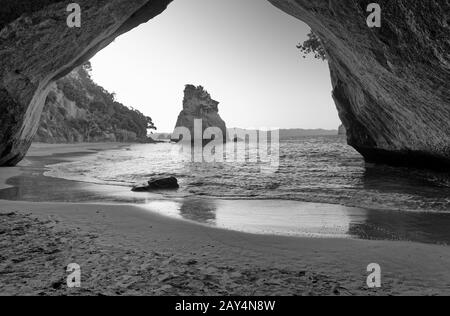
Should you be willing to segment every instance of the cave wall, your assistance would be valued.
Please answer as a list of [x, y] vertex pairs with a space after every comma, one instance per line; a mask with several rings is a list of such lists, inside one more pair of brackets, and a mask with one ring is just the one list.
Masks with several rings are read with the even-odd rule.
[[[382, 27], [370, 29], [366, 24], [368, 0], [269, 0], [273, 5], [310, 25], [323, 41], [329, 59], [334, 98], [341, 118], [347, 130], [348, 142], [369, 161], [406, 165], [411, 164], [448, 167], [450, 163], [450, 53], [449, 0], [377, 0], [382, 8]], [[69, 29], [65, 23], [67, 15], [65, 10], [70, 1], [1, 0], [0, 13], [0, 165], [14, 165], [23, 158], [35, 133], [49, 84], [90, 58], [121, 34], [161, 13], [172, 0], [77, 0], [83, 9], [82, 29]], [[17, 17], [20, 10], [25, 13]]]
[[[275, 6], [307, 23], [322, 40], [326, 49], [330, 67], [333, 89], [333, 96], [341, 119], [347, 130], [348, 143], [361, 153], [367, 161], [401, 165], [448, 168], [450, 160], [450, 2], [446, 0], [398, 0], [394, 1], [386, 0], [373, 1], [353, 0], [316, 1], [304, 0], [268, 0]], [[369, 28], [366, 23], [367, 16], [367, 4], [377, 2], [382, 8], [382, 28]]]

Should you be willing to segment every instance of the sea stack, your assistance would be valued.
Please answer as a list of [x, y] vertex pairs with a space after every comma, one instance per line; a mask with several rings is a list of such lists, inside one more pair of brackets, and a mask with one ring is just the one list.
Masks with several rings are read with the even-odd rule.
[[[211, 96], [202, 86], [186, 85], [184, 92], [183, 109], [180, 114], [176, 123], [175, 130], [182, 128], [187, 128], [190, 132], [192, 141], [200, 139], [201, 140], [209, 140], [208, 138], [204, 139], [203, 135], [206, 129], [213, 127], [220, 129], [222, 132], [223, 141], [226, 142], [228, 138], [227, 135], [227, 129], [226, 124], [220, 116], [218, 108], [219, 102], [212, 99]], [[201, 120], [201, 129], [202, 133], [195, 133], [195, 120]], [[174, 134], [172, 141], [180, 141], [180, 139], [175, 136], [176, 132]]]

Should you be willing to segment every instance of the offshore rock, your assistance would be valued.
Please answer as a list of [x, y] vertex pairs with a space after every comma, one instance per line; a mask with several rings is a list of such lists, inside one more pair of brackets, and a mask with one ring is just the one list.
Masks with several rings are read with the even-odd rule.
[[[178, 118], [175, 129], [180, 128], [186, 128], [190, 131], [191, 138], [190, 142], [196, 139], [204, 140], [203, 135], [205, 130], [212, 127], [220, 129], [224, 143], [226, 142], [228, 137], [226, 124], [220, 116], [218, 108], [219, 102], [213, 100], [208, 92], [201, 86], [186, 85], [184, 93], [183, 108]], [[202, 125], [201, 128], [201, 133], [195, 133], [195, 120], [201, 120]], [[180, 139], [172, 138], [173, 141], [179, 141]], [[184, 139], [183, 139], [185, 141], [189, 141]]]

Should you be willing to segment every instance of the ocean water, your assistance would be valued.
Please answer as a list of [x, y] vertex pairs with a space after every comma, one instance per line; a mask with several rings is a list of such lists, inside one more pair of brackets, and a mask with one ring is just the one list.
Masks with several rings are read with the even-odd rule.
[[[242, 161], [237, 162], [233, 157], [219, 163], [195, 162], [180, 151], [181, 145], [165, 143], [132, 145], [128, 148], [98, 152], [73, 161], [49, 165], [45, 176], [79, 181], [88, 183], [130, 187], [156, 177], [172, 175], [179, 179], [180, 187], [178, 191], [159, 192], [169, 198], [191, 199], [197, 197], [210, 197], [226, 200], [283, 200], [332, 204], [369, 209], [397, 211], [434, 212], [446, 213], [450, 211], [450, 174], [404, 168], [394, 168], [382, 165], [366, 164], [360, 155], [346, 143], [343, 136], [325, 136], [323, 137], [308, 137], [281, 140], [279, 148], [279, 166], [275, 167], [259, 162]], [[256, 148], [249, 144], [250, 152]]]

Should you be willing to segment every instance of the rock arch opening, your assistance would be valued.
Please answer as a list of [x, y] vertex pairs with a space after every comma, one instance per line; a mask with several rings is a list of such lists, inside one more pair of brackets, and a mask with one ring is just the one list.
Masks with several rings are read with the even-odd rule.
[[[369, 161], [403, 165], [414, 165], [449, 168], [450, 160], [450, 48], [448, 16], [450, 5], [447, 1], [432, 0], [423, 2], [404, 0], [394, 2], [385, 0], [378, 2], [383, 9], [383, 26], [379, 29], [370, 29], [365, 25], [367, 0], [317, 1], [312, 3], [306, 0], [269, 0], [273, 5], [308, 24], [323, 41], [329, 59], [333, 88], [333, 96], [341, 118], [347, 130], [348, 142]], [[90, 58], [113, 41], [116, 37], [149, 20], [164, 11], [171, 0], [78, 0], [85, 15], [83, 29], [68, 29], [65, 23], [67, 2], [54, 0], [43, 1], [37, 6], [33, 6], [34, 1], [7, 1], [0, 17], [0, 165], [5, 166], [15, 165], [23, 158], [36, 131], [43, 104], [50, 84]], [[421, 12], [429, 13], [426, 18]], [[18, 17], [17, 12], [25, 13]]]
[[[238, 0], [223, 1], [219, 0], [193, 0], [189, 2], [174, 1], [163, 14], [123, 36], [91, 59], [93, 79], [107, 90], [116, 92], [117, 100], [128, 106], [132, 106], [150, 116], [160, 132], [168, 133], [172, 132], [185, 100], [183, 92], [186, 86], [202, 86], [219, 105], [219, 113], [229, 128], [237, 127], [250, 129], [275, 127], [283, 129], [293, 128], [334, 130], [341, 124], [331, 96], [331, 82], [328, 64], [309, 55], [304, 60], [296, 45], [306, 39], [310, 30], [307, 25], [279, 10], [266, 1], [249, 0], [244, 3]], [[205, 118], [205, 126], [209, 126], [208, 122], [218, 122], [197, 113], [196, 118]], [[200, 102], [200, 96], [196, 105], [204, 104], [206, 110], [208, 102]], [[186, 113], [195, 115], [195, 111], [187, 109]], [[210, 108], [216, 113], [217, 105]], [[266, 22], [272, 20], [272, 26]], [[233, 15], [233, 23], [229, 22]]]

